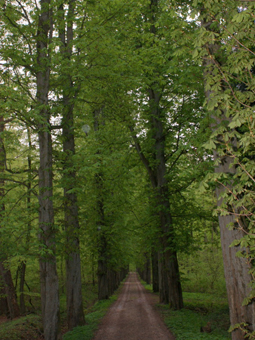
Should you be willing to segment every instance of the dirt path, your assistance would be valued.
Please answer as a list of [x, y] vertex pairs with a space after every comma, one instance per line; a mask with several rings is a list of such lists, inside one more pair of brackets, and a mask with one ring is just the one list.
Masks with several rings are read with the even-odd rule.
[[157, 303], [154, 296], [145, 290], [139, 281], [136, 273], [130, 273], [126, 281], [118, 299], [112, 306], [104, 318], [99, 329], [96, 334], [94, 340], [175, 340], [174, 336], [170, 333], [162, 321], [159, 315], [153, 306]]

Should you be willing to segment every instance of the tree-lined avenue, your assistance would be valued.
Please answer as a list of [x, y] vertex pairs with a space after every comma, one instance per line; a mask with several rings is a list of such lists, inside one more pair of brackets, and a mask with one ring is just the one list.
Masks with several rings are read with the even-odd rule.
[[[170, 321], [166, 322], [179, 340], [173, 315], [181, 314], [180, 338], [199, 339], [200, 335], [183, 335], [183, 313], [189, 312], [190, 300], [185, 293], [213, 294], [213, 302], [224, 297], [229, 307], [225, 309], [227, 322], [219, 323], [223, 310], [221, 305], [214, 323], [209, 314], [204, 322], [212, 322], [212, 334], [221, 328], [225, 337], [215, 336], [220, 340], [229, 339], [228, 329], [232, 340], [255, 340], [255, 68], [255, 0], [217, 1], [141, 0], [128, 2], [121, 0], [0, 0], [0, 106], [0, 317], [11, 319], [35, 314], [45, 340], [75, 340], [87, 338], [90, 316], [84, 316], [94, 301], [108, 300], [131, 269], [136, 268], [140, 278], [159, 294], [159, 302], [168, 307]], [[135, 273], [130, 273], [120, 296], [103, 322], [96, 339], [172, 339], [152, 307], [150, 294], [144, 291]], [[0, 329], [0, 339], [20, 340], [24, 335], [13, 336]], [[193, 332], [200, 332], [199, 320]]]

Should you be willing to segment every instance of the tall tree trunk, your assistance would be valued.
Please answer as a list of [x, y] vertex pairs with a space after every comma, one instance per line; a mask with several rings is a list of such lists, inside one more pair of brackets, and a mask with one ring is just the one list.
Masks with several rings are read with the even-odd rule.
[[[51, 142], [50, 133], [46, 131], [39, 131], [40, 157], [39, 182], [39, 220], [40, 232], [39, 237], [41, 244], [40, 267], [41, 290], [42, 313], [44, 332], [44, 336], [46, 340], [53, 340], [58, 339], [59, 329], [59, 304], [58, 279], [56, 265], [54, 220], [52, 196], [52, 171], [51, 148]], [[48, 129], [48, 127], [41, 127], [41, 129]]]
[[159, 297], [160, 303], [169, 303], [169, 290], [168, 279], [166, 274], [166, 270], [165, 259], [162, 255], [162, 251], [159, 251], [158, 271], [159, 275]]
[[171, 308], [176, 309], [181, 309], [183, 306], [183, 300], [177, 256], [175, 249], [175, 244], [174, 233], [170, 209], [168, 185], [166, 177], [166, 164], [164, 154], [165, 150], [163, 128], [162, 122], [160, 120], [158, 102], [156, 102], [151, 95], [155, 95], [152, 89], [150, 97], [151, 113], [151, 130], [154, 134], [153, 138], [154, 142], [151, 152], [154, 158], [156, 166], [152, 167], [142, 151], [141, 147], [132, 127], [130, 128], [137, 152], [147, 171], [155, 194], [157, 213], [159, 217], [160, 229], [159, 241], [161, 245], [159, 261], [159, 281], [160, 301], [163, 303], [170, 303]]
[[[60, 75], [63, 81], [63, 112], [62, 125], [63, 131], [62, 135], [63, 139], [63, 150], [64, 154], [63, 167], [64, 199], [64, 205], [66, 240], [66, 286], [67, 308], [67, 313], [68, 329], [70, 330], [77, 326], [84, 325], [85, 321], [82, 298], [81, 263], [80, 259], [79, 236], [79, 227], [78, 209], [77, 194], [73, 189], [77, 187], [76, 176], [76, 172], [73, 161], [73, 157], [75, 153], [74, 122], [73, 114], [74, 106], [74, 99], [73, 92], [77, 91], [74, 87], [71, 75], [64, 71]], [[61, 50], [64, 65], [71, 63], [73, 35], [73, 21], [75, 4], [74, 0], [68, 1], [68, 10], [67, 17], [65, 20], [63, 4], [60, 7], [61, 26], [64, 28], [59, 28], [59, 37], [62, 43]], [[67, 21], [66, 30], [62, 24]]]
[[[111, 294], [111, 290], [109, 280], [111, 280], [111, 276], [109, 276], [108, 259], [107, 254], [108, 250], [108, 246], [107, 239], [105, 232], [105, 219], [104, 208], [103, 185], [103, 175], [100, 171], [95, 175], [95, 180], [97, 192], [97, 210], [99, 218], [98, 233], [98, 273], [97, 271], [98, 279], [98, 299], [100, 300], [104, 299], [108, 299]], [[94, 131], [98, 132], [100, 128], [100, 123], [103, 124], [105, 123], [100, 122], [100, 118], [102, 118], [103, 108], [94, 110]], [[100, 151], [98, 151], [97, 154], [100, 155]]]
[[[5, 253], [1, 251], [0, 256], [0, 273], [1, 281], [0, 285], [5, 296], [0, 298], [0, 302], [7, 307], [6, 311], [9, 318], [13, 319], [15, 317], [19, 316], [20, 313], [18, 304], [16, 299], [16, 295], [10, 269], [7, 266], [7, 257]], [[5, 124], [3, 116], [0, 116], [0, 171], [2, 179], [0, 181], [0, 217], [4, 214], [5, 206], [3, 201], [4, 197], [4, 181], [3, 176], [4, 178], [5, 160], [5, 155], [3, 135], [5, 127]], [[1, 224], [0, 227], [1, 229]]]
[[[27, 252], [29, 249], [30, 241], [31, 227], [32, 229], [31, 222], [31, 199], [32, 177], [32, 160], [31, 153], [32, 147], [30, 129], [28, 125], [26, 128], [27, 129], [27, 133], [29, 149], [29, 153], [27, 159], [28, 170], [28, 174], [27, 181], [28, 179], [27, 192], [27, 212], [28, 218], [26, 236], [26, 243], [25, 247]], [[20, 302], [20, 310], [21, 314], [25, 314], [26, 310], [24, 289], [25, 283], [26, 265], [26, 261], [21, 261], [20, 265], [19, 266], [20, 282], [19, 286], [20, 296], [19, 300]]]
[[8, 308], [6, 294], [5, 292], [3, 278], [1, 274], [0, 279], [0, 315], [1, 315], [5, 314], [7, 317], [8, 313]]
[[[161, 267], [159, 285], [160, 283], [160, 300], [164, 303], [170, 303], [171, 308], [180, 310], [183, 306], [183, 300], [177, 256], [175, 248], [175, 238], [169, 201], [170, 195], [168, 185], [165, 154], [165, 144], [164, 121], [166, 118], [160, 107], [160, 102], [163, 92], [163, 88], [161, 91], [161, 86], [157, 82], [157, 77], [158, 71], [155, 67], [154, 72], [154, 77], [148, 76], [147, 82], [149, 80], [148, 90], [149, 104], [148, 102], [149, 120], [149, 131], [148, 135], [151, 136], [150, 145], [150, 155], [153, 160], [151, 163], [145, 156], [139, 144], [138, 138], [134, 135], [132, 127], [131, 130], [137, 151], [148, 173], [154, 192], [160, 226], [159, 225], [160, 233], [159, 237], [162, 249], [160, 249], [161, 253], [161, 259], [160, 263]], [[150, 0], [147, 19], [150, 24], [149, 30], [150, 34], [158, 38], [157, 33], [158, 0]], [[155, 40], [152, 38], [151, 43], [152, 47], [155, 47]], [[167, 279], [167, 285], [165, 283]], [[164, 290], [169, 289], [169, 291]]]
[[91, 259], [91, 264], [92, 278], [92, 285], [95, 286], [95, 265], [94, 254], [92, 254]]
[[[235, 215], [229, 215], [227, 216], [219, 216], [219, 221], [221, 237], [221, 242], [224, 266], [224, 270], [230, 313], [230, 323], [233, 325], [243, 322], [248, 323], [250, 331], [255, 330], [255, 304], [253, 301], [248, 305], [243, 305], [243, 300], [250, 295], [251, 291], [250, 283], [252, 278], [249, 272], [250, 268], [245, 259], [236, 256], [236, 252], [243, 250], [239, 247], [230, 247], [231, 243], [236, 240], [240, 240], [245, 234], [239, 229], [229, 230], [227, 226], [231, 223], [235, 223]], [[224, 157], [214, 171], [222, 173], [234, 173], [236, 169], [232, 165], [233, 160], [229, 157]], [[246, 339], [242, 331], [237, 329], [232, 332], [232, 340], [241, 340]], [[219, 187], [216, 189], [216, 193], [218, 200], [218, 206], [221, 206], [222, 201], [221, 196], [225, 189], [224, 187]], [[215, 152], [215, 158], [219, 160], [219, 156]]]
[[[72, 98], [67, 95], [64, 95], [64, 106], [62, 123], [63, 129], [63, 135], [64, 168], [63, 170], [65, 210], [66, 249], [66, 283], [67, 305], [67, 309], [68, 329], [70, 330], [77, 326], [85, 324], [84, 312], [83, 311], [82, 292], [81, 269], [80, 251], [79, 242], [79, 227], [78, 209], [77, 194], [72, 190], [77, 187], [76, 176], [76, 171], [73, 162], [73, 157], [75, 154], [75, 144], [73, 126], [74, 126]], [[69, 78], [70, 89], [73, 85], [72, 82]]]
[[153, 292], [159, 292], [159, 269], [158, 258], [159, 256], [157, 251], [154, 250], [153, 249], [151, 258], [152, 257], [151, 261], [152, 265], [152, 282]]
[[[153, 182], [156, 198], [157, 206], [160, 207], [159, 211], [159, 215], [161, 234], [161, 243], [163, 247], [162, 257], [163, 259], [163, 267], [166, 271], [168, 281], [169, 295], [169, 301], [168, 301], [172, 309], [181, 309], [183, 306], [183, 301], [179, 270], [177, 256], [175, 249], [175, 237], [169, 201], [170, 195], [168, 186], [165, 153], [165, 140], [164, 127], [162, 122], [163, 118], [161, 112], [160, 105], [159, 105], [162, 94], [150, 87], [149, 92], [150, 118], [151, 124], [151, 129], [154, 142], [152, 155], [154, 153], [155, 161]], [[164, 283], [164, 279], [160, 281]], [[159, 290], [162, 291], [163, 287]]]
[[149, 253], [145, 253], [145, 257], [144, 272], [144, 276], [143, 280], [148, 284], [151, 284], [151, 263]]
[[102, 186], [102, 178], [100, 174], [96, 174], [96, 183], [98, 191], [98, 198], [97, 203], [98, 213], [100, 217], [100, 223], [97, 228], [98, 228], [98, 269], [97, 273], [98, 281], [98, 300], [108, 299], [111, 294], [111, 290], [109, 288], [109, 280], [111, 280], [111, 276], [109, 276], [108, 258], [107, 254], [108, 250], [108, 245], [106, 237], [104, 227], [105, 229], [104, 209], [103, 205]]
[[40, 267], [41, 291], [42, 315], [45, 340], [55, 340], [59, 338], [59, 303], [58, 280], [56, 265], [55, 242], [55, 233], [53, 205], [52, 162], [52, 144], [50, 128], [50, 114], [48, 106], [48, 99], [50, 71], [48, 49], [48, 43], [52, 33], [52, 28], [50, 27], [51, 17], [50, 0], [40, 0], [41, 12], [39, 17], [37, 37], [37, 73], [36, 77], [37, 83], [37, 94], [38, 110], [40, 115], [39, 132], [40, 167], [39, 170], [39, 225], [40, 229], [39, 238], [41, 244]]
[[19, 300], [20, 302], [20, 312], [21, 314], [25, 314], [26, 310], [25, 301], [24, 289], [25, 281], [26, 263], [25, 261], [21, 261], [20, 266], [19, 264], [20, 282], [19, 286], [20, 296]]
[[103, 231], [100, 231], [99, 239], [98, 254], [98, 298], [99, 300], [108, 299], [110, 295], [109, 290], [109, 279], [110, 279], [108, 267], [107, 254], [107, 241]]
[[[248, 297], [251, 291], [250, 283], [252, 278], [249, 272], [250, 268], [245, 259], [236, 256], [236, 253], [241, 250], [240, 247], [230, 247], [233, 241], [239, 240], [244, 236], [243, 232], [235, 228], [231, 230], [227, 228], [230, 223], [235, 223], [235, 214], [230, 214], [227, 216], [219, 216], [219, 220], [224, 267], [225, 278], [230, 312], [230, 322], [232, 326], [236, 324], [244, 322], [250, 324], [249, 329], [254, 332], [255, 328], [255, 304], [253, 300], [249, 305], [243, 305], [243, 300]], [[214, 93], [207, 84], [207, 79], [211, 77], [216, 66], [214, 60], [219, 49], [219, 45], [214, 42], [205, 46], [206, 49], [209, 54], [203, 58], [204, 69], [205, 93], [207, 103], [214, 99]], [[227, 155], [221, 157], [216, 150], [214, 153], [214, 159], [218, 161], [218, 165], [214, 168], [216, 173], [230, 174], [235, 175], [235, 167], [233, 164], [233, 158]], [[212, 112], [212, 117], [215, 121], [212, 126], [212, 130], [216, 130], [223, 122], [229, 120], [225, 115], [224, 107], [220, 118], [215, 116], [214, 112]], [[213, 23], [211, 18], [205, 16], [205, 18], [201, 20], [202, 27], [203, 27], [210, 32]], [[228, 190], [222, 186], [219, 186], [216, 190], [216, 194], [218, 199], [217, 203], [220, 208], [222, 202], [222, 193]], [[231, 334], [233, 340], [242, 340], [246, 338], [240, 329], [236, 329]], [[229, 183], [229, 189], [231, 189], [231, 183]], [[222, 139], [220, 135], [217, 138]], [[233, 139], [230, 143], [234, 143]], [[221, 91], [224, 91], [223, 86]]]
[[4, 297], [6, 302], [3, 303], [8, 307], [7, 312], [7, 317], [11, 319], [12, 319], [19, 316], [20, 314], [19, 307], [17, 302], [15, 290], [12, 278], [10, 269], [6, 268], [6, 263], [4, 263], [1, 259], [0, 261], [0, 274], [2, 278], [3, 290], [5, 297]]

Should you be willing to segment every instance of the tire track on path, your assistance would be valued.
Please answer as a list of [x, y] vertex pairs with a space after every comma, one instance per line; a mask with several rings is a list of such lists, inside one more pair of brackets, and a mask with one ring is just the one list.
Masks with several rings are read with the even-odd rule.
[[156, 310], [153, 307], [153, 300], [148, 292], [144, 288], [139, 281], [136, 273], [130, 273], [124, 285], [117, 301], [113, 304], [104, 318], [95, 336], [94, 340], [175, 340], [174, 336], [169, 331], [164, 324]]

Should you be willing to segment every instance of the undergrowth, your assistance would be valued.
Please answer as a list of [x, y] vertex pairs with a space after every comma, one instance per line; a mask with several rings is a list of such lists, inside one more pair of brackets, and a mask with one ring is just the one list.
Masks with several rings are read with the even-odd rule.
[[[218, 296], [216, 294], [204, 293], [199, 293], [183, 292], [184, 308], [178, 311], [176, 311], [169, 309], [168, 305], [159, 304], [158, 307], [162, 314], [163, 315], [165, 324], [174, 335], [177, 340], [199, 340], [203, 339], [212, 340], [227, 340], [231, 339], [230, 333], [228, 332], [229, 326], [229, 312], [228, 303], [226, 297]], [[201, 327], [205, 327], [210, 322], [211, 333], [201, 332]], [[149, 285], [142, 281], [142, 283], [147, 290], [152, 291], [152, 285]]]
[[[27, 301], [27, 308], [35, 311], [25, 316], [18, 318], [14, 320], [8, 320], [6, 321], [4, 316], [0, 317], [0, 340], [33, 340], [42, 339], [43, 334], [43, 330], [42, 321], [40, 314], [39, 303], [33, 297], [33, 306], [36, 308], [32, 308]], [[87, 283], [82, 286], [83, 292], [83, 302], [85, 309], [86, 314], [92, 311], [92, 307], [97, 299], [97, 286], [93, 286], [91, 283]], [[66, 332], [67, 326], [66, 317], [66, 298], [65, 294], [61, 290], [60, 301], [61, 330], [62, 333]], [[88, 323], [93, 324], [93, 319], [91, 323], [90, 318], [95, 319], [97, 315], [95, 312], [92, 316], [87, 315]], [[89, 337], [84, 339], [90, 339]]]
[[96, 302], [89, 313], [85, 316], [86, 325], [74, 328], [73, 330], [69, 332], [64, 335], [63, 340], [89, 340], [93, 338], [94, 334], [97, 329], [100, 322], [113, 302], [117, 300], [117, 295], [112, 295], [108, 300], [104, 300]]
[[28, 340], [37, 339], [42, 336], [43, 332], [42, 325], [42, 321], [40, 316], [32, 314], [26, 316], [18, 318], [18, 319], [1, 323], [0, 330], [0, 339], [3, 340]]
[[[184, 293], [184, 308], [178, 311], [169, 310], [168, 306], [164, 306], [160, 305], [159, 307], [164, 317], [164, 321], [167, 326], [175, 336], [177, 340], [198, 340], [202, 339], [215, 340], [226, 340], [231, 338], [228, 332], [229, 324], [229, 320], [228, 305], [226, 299], [218, 298], [215, 295], [202, 293]], [[201, 327], [205, 327], [210, 322], [210, 333], [201, 332]]]

